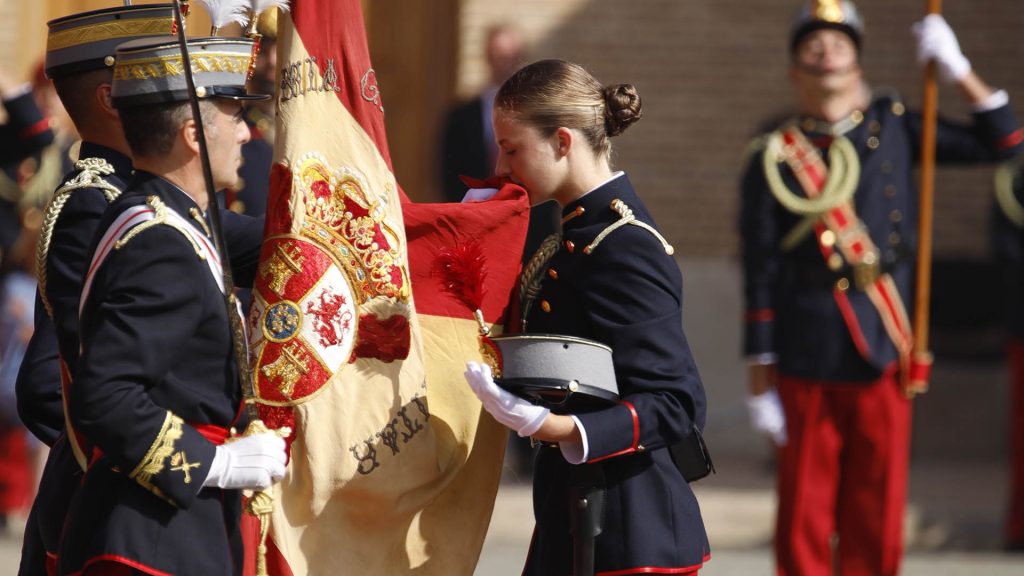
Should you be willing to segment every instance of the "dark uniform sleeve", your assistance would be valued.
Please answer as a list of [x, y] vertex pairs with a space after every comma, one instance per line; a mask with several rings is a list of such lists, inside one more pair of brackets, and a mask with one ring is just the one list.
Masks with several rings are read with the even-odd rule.
[[255, 217], [241, 215], [226, 209], [222, 209], [221, 214], [226, 245], [230, 260], [233, 276], [236, 286], [247, 288], [253, 287], [259, 261], [259, 256], [262, 242], [265, 220], [265, 216]]
[[[940, 117], [936, 129], [936, 160], [944, 164], [990, 162], [1009, 159], [1024, 150], [1021, 129], [1009, 104], [992, 110], [973, 113], [973, 124], [956, 123]], [[922, 124], [922, 116], [918, 113], [912, 113], [908, 119], [914, 151], [915, 162], [919, 162]]]
[[[190, 361], [177, 353], [194, 334], [200, 321], [202, 290], [196, 288], [196, 274], [205, 273], [193, 249], [180, 233], [166, 226], [156, 226], [138, 235], [120, 250], [113, 250], [99, 272], [90, 295], [81, 337], [85, 345], [69, 395], [69, 412], [74, 427], [135, 482], [183, 509], [193, 501], [208, 474], [216, 447], [176, 414], [154, 403], [147, 390], [164, 378], [174, 365]], [[190, 467], [189, 474], [174, 470], [171, 457], [182, 452]]]
[[47, 121], [42, 115], [32, 96], [31, 92], [3, 102], [3, 104], [8, 116], [8, 122], [0, 126], [0, 164], [5, 164], [22, 159], [44, 148], [53, 142], [54, 135]]
[[618, 405], [598, 412], [577, 415], [586, 430], [590, 461], [671, 445], [685, 438], [695, 425], [702, 426], [705, 408], [703, 388], [682, 328], [681, 276], [675, 260], [664, 252], [662, 244], [649, 232], [636, 226], [624, 226], [611, 234], [590, 254], [580, 288], [587, 317], [597, 340], [611, 345], [617, 383], [622, 398]]
[[741, 182], [741, 205], [739, 225], [740, 230], [745, 299], [743, 353], [748, 356], [775, 353], [774, 318], [775, 311], [774, 292], [780, 265], [778, 206], [769, 189], [762, 166], [762, 151], [752, 155]]
[[53, 323], [44, 308], [41, 300], [37, 293], [34, 314], [34, 330], [18, 373], [16, 384], [17, 405], [19, 417], [32, 434], [51, 448], [64, 427], [64, 417], [59, 366], [57, 338]]

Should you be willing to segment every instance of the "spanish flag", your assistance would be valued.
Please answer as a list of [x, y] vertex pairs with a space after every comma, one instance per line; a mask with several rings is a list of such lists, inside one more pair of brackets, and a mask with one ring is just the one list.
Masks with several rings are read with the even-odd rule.
[[271, 428], [290, 426], [288, 475], [270, 491], [275, 503], [268, 533], [268, 570], [271, 575], [472, 575], [482, 546], [498, 484], [506, 431], [484, 413], [461, 376], [467, 360], [481, 361], [480, 332], [472, 310], [452, 293], [450, 282], [437, 273], [440, 254], [473, 253], [472, 272], [485, 325], [498, 332], [519, 267], [529, 210], [524, 191], [508, 185], [494, 199], [477, 204], [411, 204], [395, 181], [385, 136], [383, 104], [369, 56], [359, 0], [294, 0], [291, 12], [279, 15], [279, 81], [277, 130], [264, 244], [249, 319], [253, 374], [261, 417]]

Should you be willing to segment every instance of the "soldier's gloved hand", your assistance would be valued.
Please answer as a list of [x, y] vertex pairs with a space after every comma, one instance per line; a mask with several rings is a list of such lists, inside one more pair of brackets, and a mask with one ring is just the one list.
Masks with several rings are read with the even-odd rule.
[[945, 82], [949, 83], [958, 82], [971, 71], [971, 63], [963, 54], [955, 34], [943, 17], [938, 14], [930, 14], [923, 19], [913, 25], [913, 31], [918, 43], [917, 58], [920, 65], [925, 65], [934, 59], [940, 78]]
[[522, 437], [529, 436], [537, 432], [550, 412], [547, 408], [535, 405], [499, 387], [494, 381], [488, 365], [468, 362], [464, 375], [472, 390], [480, 400], [484, 408], [499, 422], [509, 428], [514, 430]]
[[242, 489], [265, 490], [285, 475], [286, 454], [284, 440], [272, 431], [246, 437], [218, 446], [208, 475], [202, 486], [207, 487], [217, 487], [225, 489]]
[[776, 389], [772, 388], [766, 392], [756, 395], [751, 395], [746, 398], [746, 405], [751, 426], [756, 432], [767, 435], [778, 446], [784, 446], [787, 440], [785, 418], [782, 406]]

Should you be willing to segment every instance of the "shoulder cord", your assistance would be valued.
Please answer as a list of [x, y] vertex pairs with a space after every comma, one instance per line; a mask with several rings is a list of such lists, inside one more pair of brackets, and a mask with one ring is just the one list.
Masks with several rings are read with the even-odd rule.
[[995, 173], [995, 194], [998, 205], [1009, 221], [1019, 228], [1024, 228], [1024, 205], [1016, 197], [1013, 190], [1015, 181], [1019, 171], [1024, 167], [1024, 163], [1019, 157], [1018, 159], [1000, 164]]
[[819, 197], [812, 199], [795, 194], [784, 182], [778, 164], [785, 160], [787, 154], [781, 130], [773, 133], [769, 138], [763, 158], [763, 168], [772, 195], [786, 210], [805, 217], [788, 232], [780, 243], [781, 248], [785, 251], [792, 249], [812, 230], [819, 217], [834, 208], [850, 200], [854, 194], [860, 178], [860, 163], [856, 150], [850, 140], [842, 136], [835, 137], [829, 148], [829, 174]]
[[114, 167], [103, 158], [86, 158], [75, 163], [75, 168], [81, 172], [74, 178], [57, 189], [45, 210], [36, 253], [36, 264], [40, 296], [48, 315], [53, 317], [53, 308], [47, 297], [46, 284], [47, 280], [46, 265], [50, 245], [57, 220], [72, 191], [83, 188], [95, 188], [103, 191], [108, 204], [117, 198], [122, 191], [101, 177], [115, 173]]
[[611, 204], [611, 208], [621, 216], [617, 221], [606, 228], [587, 246], [583, 250], [584, 255], [589, 255], [606, 237], [619, 228], [626, 225], [633, 225], [638, 226], [646, 230], [656, 237], [661, 243], [666, 254], [670, 255], [674, 255], [674, 249], [660, 233], [651, 226], [644, 222], [637, 220], [631, 209], [622, 201], [618, 199], [614, 199]]
[[561, 232], [556, 232], [547, 236], [522, 271], [520, 282], [520, 297], [521, 307], [520, 316], [521, 328], [525, 333], [528, 313], [540, 290], [543, 277], [542, 270], [554, 255], [560, 250], [562, 237]]

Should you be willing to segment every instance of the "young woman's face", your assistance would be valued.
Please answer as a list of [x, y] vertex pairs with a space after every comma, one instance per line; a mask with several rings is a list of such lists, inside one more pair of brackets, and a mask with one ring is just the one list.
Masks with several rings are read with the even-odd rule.
[[526, 189], [532, 204], [536, 204], [551, 198], [555, 198], [566, 177], [566, 164], [564, 151], [560, 151], [557, 135], [545, 137], [538, 129], [515, 118], [512, 114], [496, 108], [493, 115], [494, 134], [499, 148], [499, 153], [495, 171], [496, 175], [508, 178]]

